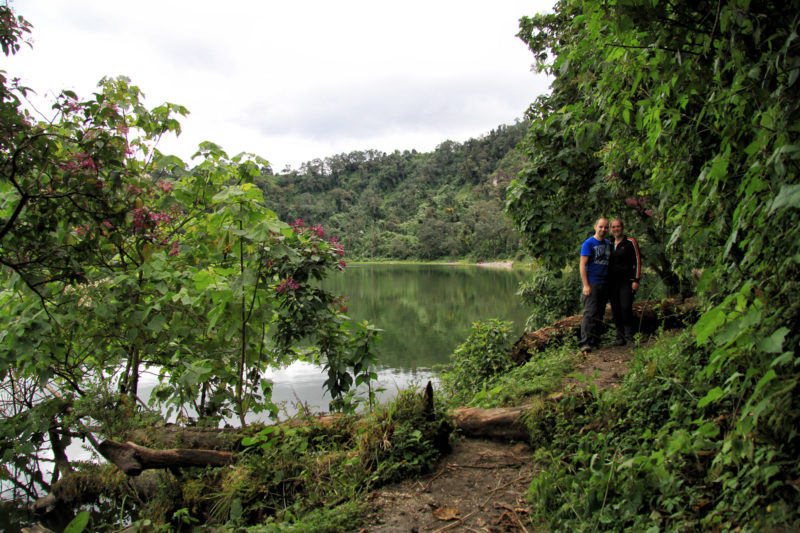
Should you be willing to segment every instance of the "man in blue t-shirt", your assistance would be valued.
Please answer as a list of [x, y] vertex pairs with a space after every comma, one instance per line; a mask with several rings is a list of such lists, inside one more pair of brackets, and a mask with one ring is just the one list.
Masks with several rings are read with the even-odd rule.
[[584, 242], [581, 249], [580, 272], [583, 288], [581, 297], [584, 309], [581, 325], [581, 336], [579, 342], [580, 351], [588, 354], [592, 348], [599, 346], [599, 333], [608, 296], [606, 287], [608, 276], [608, 268], [611, 248], [610, 243], [605, 237], [609, 228], [609, 222], [607, 218], [601, 216], [594, 225], [595, 233]]

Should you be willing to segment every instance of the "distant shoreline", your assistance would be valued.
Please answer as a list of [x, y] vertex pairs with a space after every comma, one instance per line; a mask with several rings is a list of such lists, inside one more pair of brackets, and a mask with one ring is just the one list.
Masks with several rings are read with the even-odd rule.
[[[447, 261], [443, 262], [435, 261], [414, 261], [392, 260], [383, 261], [379, 260], [371, 260], [367, 261], [348, 261], [348, 265], [377, 265], [381, 264], [416, 265], [434, 265], [457, 266], [475, 266], [483, 268], [507, 270], [514, 270], [515, 261], [492, 261], [484, 262], [480, 261], [475, 263], [460, 261]], [[518, 264], [524, 266], [525, 262]]]
[[485, 268], [503, 269], [507, 269], [509, 270], [513, 269], [513, 261], [502, 261], [500, 262], [478, 262], [477, 266]]

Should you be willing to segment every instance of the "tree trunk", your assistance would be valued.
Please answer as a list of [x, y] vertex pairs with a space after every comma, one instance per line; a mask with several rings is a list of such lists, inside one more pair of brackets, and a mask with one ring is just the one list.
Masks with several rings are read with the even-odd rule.
[[[172, 449], [154, 449], [128, 442], [124, 444], [107, 439], [94, 447], [126, 476], [114, 471], [120, 477], [98, 476], [97, 472], [73, 472], [65, 476], [51, 487], [51, 492], [34, 503], [31, 508], [38, 514], [49, 514], [60, 509], [71, 509], [85, 503], [90, 503], [102, 496], [107, 484], [115, 486], [127, 484], [140, 504], [155, 494], [162, 472], [144, 471], [150, 469], [168, 469], [174, 472], [179, 468], [197, 466], [225, 466], [234, 462], [236, 455], [228, 450], [238, 451], [242, 438], [257, 431], [253, 426], [248, 427], [246, 432], [239, 428], [220, 428], [184, 427], [169, 425], [130, 431], [123, 438], [161, 447], [172, 446]], [[354, 428], [342, 414], [315, 418], [312, 422], [328, 428], [331, 432], [358, 431], [358, 423]], [[424, 412], [430, 420], [435, 416], [432, 384], [429, 380], [422, 395]], [[437, 443], [444, 450], [451, 428], [442, 426]], [[308, 422], [304, 420], [291, 420], [282, 424], [290, 427]], [[339, 422], [344, 422], [345, 426], [339, 427]]]
[[[652, 300], [633, 303], [633, 311], [638, 331], [645, 333], [652, 333], [661, 327], [668, 329], [683, 327], [687, 323], [696, 320], [697, 310], [697, 299], [668, 298], [663, 300]], [[552, 325], [533, 332], [527, 332], [514, 344], [510, 358], [515, 362], [521, 364], [528, 361], [534, 353], [539, 352], [551, 345], [561, 342], [572, 335], [577, 340], [579, 336], [582, 315], [576, 315], [559, 320]], [[613, 316], [609, 306], [606, 310], [604, 316], [604, 322], [613, 324]]]
[[[526, 423], [526, 418], [540, 412], [543, 404], [538, 403], [505, 408], [459, 408], [454, 410], [451, 416], [452, 423], [464, 435], [468, 437], [508, 441], [530, 442], [531, 433]], [[566, 399], [573, 399], [577, 398], [583, 401], [590, 401], [593, 397], [589, 391], [581, 390], [568, 393], [563, 392], [552, 394], [543, 400], [545, 404], [559, 402]]]

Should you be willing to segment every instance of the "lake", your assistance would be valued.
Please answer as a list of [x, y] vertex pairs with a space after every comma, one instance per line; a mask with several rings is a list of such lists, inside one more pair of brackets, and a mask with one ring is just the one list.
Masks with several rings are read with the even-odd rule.
[[[450, 354], [469, 334], [473, 322], [496, 318], [513, 321], [515, 338], [521, 333], [528, 314], [515, 294], [519, 284], [527, 276], [524, 271], [463, 265], [358, 264], [348, 266], [344, 271], [334, 275], [323, 284], [325, 288], [348, 298], [348, 314], [356, 321], [366, 320], [383, 331], [382, 340], [376, 347], [379, 361], [377, 369], [379, 387], [386, 389], [380, 399], [392, 398], [397, 390], [418, 384], [422, 385], [436, 376], [433, 366], [448, 363]], [[286, 368], [273, 370], [267, 377], [273, 381], [273, 402], [286, 402], [287, 415], [296, 413], [298, 400], [316, 410], [326, 411], [330, 398], [323, 390], [324, 376], [320, 368], [308, 363], [297, 362]]]

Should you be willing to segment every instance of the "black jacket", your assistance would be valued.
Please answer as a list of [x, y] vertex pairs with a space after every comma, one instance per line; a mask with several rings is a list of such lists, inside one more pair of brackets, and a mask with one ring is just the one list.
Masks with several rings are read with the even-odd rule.
[[641, 257], [638, 244], [635, 239], [624, 236], [622, 241], [617, 245], [612, 237], [611, 241], [612, 247], [609, 265], [609, 277], [611, 281], [622, 281], [639, 282], [641, 275]]

